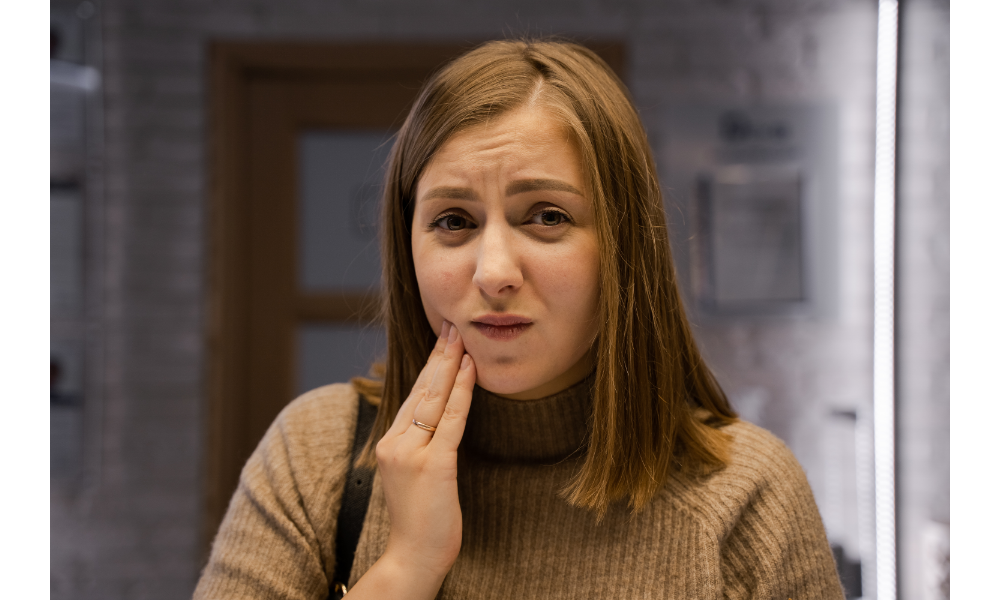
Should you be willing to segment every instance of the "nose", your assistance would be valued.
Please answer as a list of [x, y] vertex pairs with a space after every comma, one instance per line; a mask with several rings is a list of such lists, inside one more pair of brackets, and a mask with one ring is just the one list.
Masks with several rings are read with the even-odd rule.
[[486, 226], [481, 236], [476, 268], [473, 281], [487, 296], [496, 297], [506, 296], [520, 288], [523, 283], [523, 275], [517, 250], [516, 234], [508, 228], [500, 226]]

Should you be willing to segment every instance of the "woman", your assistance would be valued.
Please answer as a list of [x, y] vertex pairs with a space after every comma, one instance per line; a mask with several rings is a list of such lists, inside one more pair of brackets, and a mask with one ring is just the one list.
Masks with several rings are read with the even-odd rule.
[[[684, 315], [674, 273], [654, 163], [641, 123], [623, 85], [599, 58], [580, 46], [565, 43], [505, 41], [483, 45], [446, 66], [425, 85], [398, 136], [389, 165], [385, 193], [383, 251], [388, 351], [376, 422], [360, 462], [379, 467], [350, 577], [349, 598], [669, 597], [844, 598], [815, 503], [800, 466], [780, 440], [738, 419], [699, 354]], [[335, 531], [357, 411], [355, 387], [335, 384], [306, 394], [282, 411], [245, 468], [195, 597], [325, 598], [335, 566]]]

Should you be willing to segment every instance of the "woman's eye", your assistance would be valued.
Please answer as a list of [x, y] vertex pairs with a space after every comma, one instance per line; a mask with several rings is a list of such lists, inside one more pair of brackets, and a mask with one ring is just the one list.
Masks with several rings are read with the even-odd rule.
[[535, 214], [532, 218], [532, 222], [538, 224], [549, 227], [556, 226], [569, 221], [569, 217], [564, 212], [553, 210], [546, 210]]
[[469, 221], [465, 218], [459, 215], [453, 214], [445, 215], [439, 218], [433, 223], [436, 227], [440, 227], [450, 231], [457, 231], [471, 227]]

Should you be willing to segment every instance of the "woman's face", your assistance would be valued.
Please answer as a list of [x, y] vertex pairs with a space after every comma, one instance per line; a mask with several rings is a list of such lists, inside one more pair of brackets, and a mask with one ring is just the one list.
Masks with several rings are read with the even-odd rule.
[[435, 153], [418, 182], [412, 230], [412, 252], [423, 306], [431, 326], [438, 332], [444, 319], [456, 325], [477, 368], [478, 385], [493, 392], [517, 399], [535, 399], [560, 391], [589, 375], [593, 362], [590, 350], [598, 332], [597, 320], [599, 251], [591, 198], [578, 147], [569, 129], [540, 107], [524, 107], [455, 134]]

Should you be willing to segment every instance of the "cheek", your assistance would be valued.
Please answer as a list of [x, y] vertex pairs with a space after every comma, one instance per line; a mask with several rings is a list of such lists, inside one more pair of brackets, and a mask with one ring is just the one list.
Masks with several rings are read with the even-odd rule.
[[414, 267], [423, 308], [431, 326], [435, 331], [439, 329], [442, 319], [455, 320], [454, 309], [461, 296], [461, 286], [459, 281], [460, 265], [457, 257], [435, 248], [421, 248], [419, 244], [414, 244]]
[[558, 320], [577, 329], [581, 327], [588, 331], [596, 327], [596, 314], [598, 302], [599, 268], [598, 250], [593, 242], [579, 245], [562, 253], [542, 253], [535, 259], [540, 276], [538, 280], [541, 294]]

